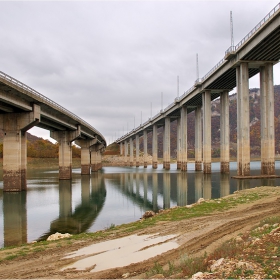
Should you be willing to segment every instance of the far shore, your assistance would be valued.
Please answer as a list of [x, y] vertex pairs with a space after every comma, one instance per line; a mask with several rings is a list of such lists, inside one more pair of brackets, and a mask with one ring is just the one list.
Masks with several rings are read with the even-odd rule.
[[[59, 167], [59, 162], [58, 158], [28, 158], [27, 161], [27, 168], [38, 169], [42, 168], [46, 168], [55, 169]], [[110, 167], [117, 166], [124, 166], [123, 157], [115, 155], [105, 155], [107, 156], [103, 156], [102, 166], [106, 167], [107, 166], [112, 166]], [[72, 161], [72, 168], [80, 168], [81, 166], [81, 159], [79, 158], [73, 158]], [[262, 159], [259, 157], [251, 157], [251, 161], [259, 161]], [[149, 156], [148, 161], [148, 165], [152, 165], [152, 158], [153, 157]], [[4, 168], [3, 167], [3, 158], [0, 158], [0, 169]], [[221, 158], [212, 158], [212, 162], [219, 162]], [[195, 162], [194, 158], [189, 158], [188, 161], [189, 163], [193, 163]], [[159, 157], [158, 161], [159, 165], [163, 163], [163, 159]], [[140, 157], [140, 166], [143, 166], [143, 157]], [[236, 162], [237, 158], [232, 158], [231, 157], [230, 162]], [[280, 156], [276, 156], [275, 158], [276, 162], [280, 160]], [[171, 159], [171, 163], [175, 163], [178, 161], [175, 159]], [[135, 159], [134, 161], [134, 166], [135, 164]]]

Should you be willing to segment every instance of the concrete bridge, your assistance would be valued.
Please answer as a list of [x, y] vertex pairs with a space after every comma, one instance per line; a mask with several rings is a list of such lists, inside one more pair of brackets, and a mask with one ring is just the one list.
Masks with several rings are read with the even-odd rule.
[[3, 179], [4, 191], [19, 191], [26, 190], [27, 146], [26, 133], [31, 127], [36, 126], [50, 130], [50, 136], [58, 142], [59, 146], [59, 179], [72, 179], [72, 141], [81, 147], [81, 174], [90, 174], [90, 170], [95, 171], [101, 168], [101, 152], [106, 147], [106, 143], [105, 139], [99, 131], [77, 116], [33, 89], [4, 73], [0, 71], [0, 129], [4, 131], [3, 146]]
[[153, 137], [152, 143], [153, 151], [153, 168], [157, 168], [158, 158], [158, 148], [157, 129], [163, 126], [163, 167], [168, 170], [170, 166], [170, 122], [177, 119], [177, 167], [183, 171], [187, 169], [187, 123], [188, 113], [195, 111], [195, 162], [196, 170], [202, 170], [206, 173], [211, 173], [211, 101], [220, 96], [221, 115], [220, 127], [221, 173], [229, 173], [229, 92], [237, 86], [237, 175], [246, 176], [250, 174], [250, 131], [249, 108], [249, 79], [260, 72], [261, 110], [261, 174], [266, 175], [275, 175], [275, 146], [274, 111], [273, 65], [279, 62], [280, 56], [280, 3], [268, 14], [235, 46], [231, 46], [225, 53], [225, 57], [203, 77], [196, 80], [193, 86], [166, 108], [147, 121], [115, 141], [120, 144], [120, 151], [126, 164], [132, 166], [134, 161], [133, 150], [136, 149], [136, 166], [139, 166], [139, 137], [143, 136], [144, 150], [144, 166], [147, 167], [147, 133], [152, 131]]

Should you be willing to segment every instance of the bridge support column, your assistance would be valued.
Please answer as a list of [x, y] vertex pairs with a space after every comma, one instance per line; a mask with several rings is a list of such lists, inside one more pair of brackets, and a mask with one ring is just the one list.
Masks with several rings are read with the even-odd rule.
[[184, 105], [181, 109], [181, 149], [180, 147], [181, 155], [181, 171], [186, 171], [187, 169], [187, 107], [185, 106]]
[[102, 155], [101, 153], [102, 149], [102, 145], [98, 144], [94, 145], [92, 145], [90, 149], [91, 149], [91, 171], [94, 172], [95, 172], [101, 169], [102, 167]]
[[123, 144], [124, 143], [120, 142], [120, 147], [119, 145], [120, 151], [120, 156], [124, 155], [123, 154]]
[[59, 146], [59, 179], [62, 180], [67, 180], [72, 178], [72, 142], [76, 140], [80, 135], [80, 126], [77, 127], [79, 128], [75, 131], [51, 131], [50, 136], [50, 137], [54, 139], [58, 142]]
[[158, 141], [157, 130], [157, 126], [155, 123], [153, 126], [153, 139], [152, 150], [153, 154], [152, 165], [154, 169], [157, 169], [158, 155]]
[[241, 176], [245, 176], [250, 175], [250, 132], [249, 109], [249, 78], [248, 63], [243, 62], [236, 68], [237, 94], [237, 174]]
[[147, 168], [147, 160], [148, 156], [147, 147], [147, 130], [144, 130], [143, 133], [144, 151], [144, 168]]
[[220, 106], [221, 110], [220, 123], [220, 153], [221, 169], [221, 173], [228, 173], [229, 171], [229, 100], [228, 91], [225, 91], [221, 94], [220, 99]]
[[137, 134], [135, 139], [136, 147], [136, 167], [139, 167], [140, 166], [139, 157], [139, 135]]
[[162, 151], [163, 159], [163, 169], [165, 169], [165, 125], [163, 125], [162, 130], [162, 140], [163, 144], [162, 142], [163, 146], [163, 150], [162, 148], [163, 152]]
[[260, 80], [261, 102], [261, 174], [266, 175], [275, 175], [275, 140], [274, 117], [274, 98], [273, 75], [273, 65], [271, 62], [260, 68]]
[[178, 117], [177, 120], [177, 170], [180, 170], [181, 168], [181, 117]]
[[134, 164], [133, 165], [134, 161], [134, 149], [133, 140], [131, 136], [130, 141], [130, 164], [131, 168]]
[[197, 171], [201, 171], [202, 169], [202, 123], [201, 125], [202, 112], [201, 107], [197, 107], [195, 110], [195, 170]]
[[76, 140], [75, 143], [81, 147], [81, 175], [88, 175], [90, 174], [91, 166], [91, 160], [90, 147], [95, 144], [97, 143], [97, 141], [96, 139], [90, 140], [85, 140], [79, 139], [81, 140]]
[[211, 173], [211, 91], [207, 90], [202, 94], [203, 112], [203, 166], [204, 164], [203, 169], [204, 173]]
[[7, 113], [0, 116], [0, 128], [3, 129], [4, 134], [3, 143], [3, 191], [22, 191], [26, 190], [27, 186], [26, 179], [27, 157], [27, 150], [26, 131], [35, 125], [39, 123], [40, 119], [40, 106], [36, 105], [33, 105], [33, 111], [26, 113]]
[[165, 161], [164, 167], [166, 170], [170, 170], [170, 118], [168, 117], [165, 118], [164, 142], [164, 163]]
[[124, 166], [128, 166], [128, 144], [127, 140], [125, 140], [124, 145]]

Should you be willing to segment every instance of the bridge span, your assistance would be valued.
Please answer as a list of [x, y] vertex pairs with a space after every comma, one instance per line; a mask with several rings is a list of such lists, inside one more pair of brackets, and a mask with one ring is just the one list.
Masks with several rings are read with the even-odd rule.
[[157, 129], [163, 126], [163, 161], [165, 170], [170, 168], [170, 122], [177, 119], [177, 169], [187, 170], [187, 123], [188, 113], [195, 111], [195, 158], [196, 170], [202, 170], [206, 173], [211, 173], [211, 101], [219, 97], [221, 110], [220, 127], [221, 172], [229, 173], [229, 91], [236, 87], [237, 91], [237, 175], [246, 176], [250, 174], [250, 130], [249, 107], [249, 79], [260, 72], [261, 112], [261, 174], [266, 175], [275, 175], [275, 143], [274, 110], [273, 66], [280, 61], [280, 2], [235, 46], [231, 46], [225, 53], [224, 58], [220, 61], [202, 78], [197, 79], [193, 86], [166, 108], [138, 127], [116, 140], [120, 145], [120, 151], [124, 158], [124, 162], [130, 166], [134, 165], [133, 149], [136, 145], [136, 166], [139, 166], [139, 137], [143, 136], [144, 150], [144, 166], [147, 167], [147, 133], [152, 131], [153, 137], [152, 144], [153, 168], [157, 168], [158, 158], [158, 148]]
[[36, 126], [50, 130], [50, 136], [58, 142], [59, 146], [59, 179], [72, 179], [72, 141], [81, 147], [81, 174], [90, 174], [90, 170], [95, 171], [101, 168], [101, 153], [106, 146], [106, 141], [102, 134], [89, 124], [77, 116], [35, 90], [6, 74], [0, 71], [0, 129], [4, 131], [3, 146], [3, 179], [4, 191], [19, 191], [26, 190], [27, 146], [26, 133], [31, 127]]

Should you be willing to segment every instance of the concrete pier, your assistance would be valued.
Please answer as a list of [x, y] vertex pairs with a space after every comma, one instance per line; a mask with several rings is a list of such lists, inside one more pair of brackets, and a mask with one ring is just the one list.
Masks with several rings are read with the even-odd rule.
[[27, 189], [26, 180], [27, 156], [27, 148], [26, 131], [35, 125], [39, 123], [40, 119], [40, 106], [36, 105], [33, 105], [33, 111], [29, 113], [8, 113], [0, 115], [0, 128], [3, 129], [4, 134], [3, 143], [3, 191], [23, 191]]
[[181, 117], [178, 117], [177, 120], [177, 170], [180, 170], [181, 168]]
[[76, 140], [80, 135], [80, 128], [79, 125], [76, 131], [51, 131], [50, 136], [52, 138], [56, 140], [59, 144], [59, 179], [62, 180], [67, 179], [71, 179], [72, 177], [72, 142]]
[[129, 164], [131, 168], [134, 164], [134, 153], [133, 155], [134, 151], [133, 138], [131, 137], [129, 141], [130, 150], [129, 155], [129, 160], [130, 164]]
[[147, 168], [148, 163], [146, 162], [148, 162], [148, 158], [147, 145], [147, 130], [144, 130], [143, 132], [143, 136], [144, 152], [144, 168]]
[[273, 63], [268, 63], [260, 68], [260, 83], [261, 105], [261, 175], [275, 175], [275, 139], [274, 116], [274, 98], [273, 75]]
[[211, 91], [207, 90], [202, 94], [203, 112], [203, 169], [204, 173], [211, 173]]
[[157, 125], [155, 125], [157, 124], [153, 125], [153, 135], [152, 152], [153, 156], [152, 161], [152, 165], [153, 169], [157, 169], [158, 157], [158, 140], [157, 129]]
[[249, 78], [248, 63], [242, 61], [236, 69], [237, 93], [237, 175], [247, 176], [250, 175], [250, 131], [249, 108]]
[[181, 160], [181, 171], [186, 171], [187, 169], [187, 107], [185, 106], [184, 105], [181, 109], [181, 134], [181, 145], [180, 150], [181, 156], [180, 154]]
[[123, 143], [121, 141], [120, 146], [120, 156], [123, 156]]
[[165, 120], [164, 138], [164, 167], [166, 170], [170, 170], [170, 118], [168, 117], [166, 117]]
[[228, 91], [223, 91], [225, 92], [221, 93], [220, 100], [220, 109], [221, 113], [220, 118], [220, 160], [221, 168], [220, 166], [221, 173], [229, 173], [229, 163], [230, 159], [229, 148], [229, 100]]
[[202, 111], [200, 106], [195, 109], [195, 170], [197, 171], [201, 171], [202, 169]]
[[139, 135], [137, 134], [135, 139], [136, 147], [136, 167], [139, 167], [140, 166], [139, 157]]
[[102, 149], [101, 145], [93, 145], [91, 148], [91, 170], [92, 172], [96, 172], [102, 168], [102, 158], [101, 149]]
[[125, 140], [124, 143], [124, 166], [128, 166], [128, 140]]
[[97, 142], [97, 140], [95, 139], [91, 140], [87, 140], [79, 139], [80, 140], [76, 140], [75, 143], [76, 144], [81, 147], [81, 175], [89, 175], [91, 170], [91, 158], [90, 147], [96, 144]]
[[163, 169], [165, 169], [165, 124], [162, 128], [162, 137], [163, 141], [162, 139], [163, 143], [162, 142], [163, 145]]

